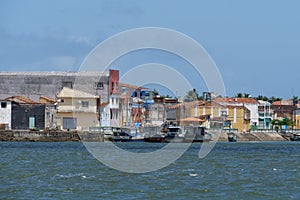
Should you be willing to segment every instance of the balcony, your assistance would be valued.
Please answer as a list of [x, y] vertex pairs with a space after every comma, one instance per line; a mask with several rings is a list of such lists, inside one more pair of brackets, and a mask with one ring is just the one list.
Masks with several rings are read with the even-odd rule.
[[272, 116], [272, 114], [270, 113], [259, 112], [259, 118], [271, 118]]
[[249, 111], [248, 113], [247, 111], [244, 115], [244, 119], [246, 120], [250, 120], [251, 118]]

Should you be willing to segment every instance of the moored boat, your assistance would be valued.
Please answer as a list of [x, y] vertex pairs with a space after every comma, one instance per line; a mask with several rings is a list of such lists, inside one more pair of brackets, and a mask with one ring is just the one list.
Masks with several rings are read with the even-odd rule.
[[165, 138], [165, 142], [174, 142], [178, 143], [180, 142], [184, 142], [184, 138], [185, 134], [184, 130], [181, 127], [177, 126], [171, 126], [167, 128], [167, 132]]
[[206, 128], [203, 126], [189, 126], [185, 127], [185, 133], [184, 142], [207, 142], [212, 141], [212, 134], [206, 131]]
[[292, 141], [300, 141], [300, 133], [297, 133], [293, 134], [293, 136], [289, 139]]
[[230, 132], [226, 135], [228, 135], [228, 141], [231, 142], [237, 142], [237, 134], [232, 132]]

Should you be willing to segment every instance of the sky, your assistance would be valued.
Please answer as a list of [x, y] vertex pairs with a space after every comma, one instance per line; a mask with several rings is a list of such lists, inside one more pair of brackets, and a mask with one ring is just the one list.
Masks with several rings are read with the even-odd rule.
[[[10, 0], [0, 0], [0, 71], [77, 71], [85, 58], [97, 45], [113, 35], [133, 28], [150, 27], [161, 27], [175, 30], [187, 35], [202, 45], [217, 65], [223, 80], [227, 95], [232, 96], [239, 92], [248, 93], [254, 96], [262, 95], [289, 98], [293, 96], [300, 96], [299, 78], [300, 72], [300, 0], [280, 0], [223, 0], [193, 0], [187, 1], [165, 0], [128, 0], [124, 1], [104, 0], [79, 1], [73, 0], [28, 0], [24, 1]], [[190, 64], [169, 53], [151, 50], [145, 50], [140, 52], [134, 52], [122, 57], [113, 63], [111, 67], [120, 69], [121, 74], [138, 65], [145, 63], [153, 62], [173, 66], [186, 76], [192, 83], [192, 87], [201, 93], [207, 89], [204, 82], [193, 77], [193, 71], [188, 69]], [[141, 78], [147, 75], [141, 74]]]

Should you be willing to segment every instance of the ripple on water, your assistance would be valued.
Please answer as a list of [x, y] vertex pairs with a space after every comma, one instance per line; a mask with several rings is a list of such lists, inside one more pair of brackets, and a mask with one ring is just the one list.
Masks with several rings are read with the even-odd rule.
[[[300, 167], [299, 159], [300, 143], [241, 143], [233, 144], [227, 143], [217, 144], [211, 153], [203, 159], [198, 159], [199, 144], [193, 145], [180, 159], [163, 169], [154, 172], [142, 174], [131, 174], [120, 172], [110, 169], [96, 160], [89, 154], [81, 143], [0, 143], [1, 158], [0, 171], [0, 199], [14, 198], [19, 199], [196, 199], [257, 199], [300, 199], [299, 193]], [[133, 151], [142, 152], [142, 148], [146, 147], [147, 151], [155, 150], [162, 147], [161, 145], [142, 143], [119, 144]]]

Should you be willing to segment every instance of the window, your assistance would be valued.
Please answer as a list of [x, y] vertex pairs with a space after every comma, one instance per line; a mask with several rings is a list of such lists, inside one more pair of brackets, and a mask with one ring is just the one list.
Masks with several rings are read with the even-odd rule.
[[114, 104], [114, 98], [110, 98], [112, 99], [112, 104]]
[[7, 106], [7, 102], [1, 102], [1, 108], [6, 108]]
[[112, 82], [112, 92], [114, 89], [114, 82]]
[[67, 82], [62, 82], [62, 88], [67, 87], [67, 88], [71, 88], [72, 90], [73, 86], [73, 84], [74, 83], [70, 82], [65, 81]]
[[81, 103], [82, 107], [87, 108], [89, 107], [89, 102], [87, 101], [82, 101]]
[[95, 84], [95, 88], [98, 89], [103, 89], [104, 87], [104, 83], [102, 82], [96, 82]]

